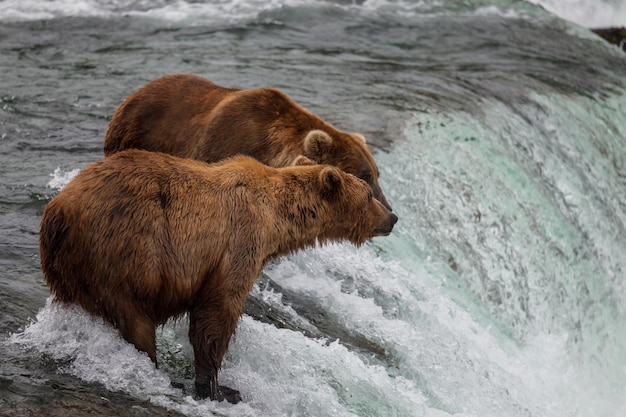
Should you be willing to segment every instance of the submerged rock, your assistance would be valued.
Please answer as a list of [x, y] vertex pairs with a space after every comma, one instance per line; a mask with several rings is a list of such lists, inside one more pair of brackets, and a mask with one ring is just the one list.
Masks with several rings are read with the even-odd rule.
[[395, 360], [383, 346], [361, 334], [352, 331], [330, 319], [327, 312], [320, 308], [313, 302], [281, 286], [263, 273], [259, 279], [260, 288], [275, 291], [281, 294], [283, 302], [295, 312], [297, 317], [283, 309], [274, 307], [263, 299], [262, 295], [253, 291], [247, 299], [245, 310], [246, 314], [259, 321], [281, 328], [299, 332], [310, 338], [324, 339], [329, 342], [337, 340], [349, 349], [360, 353], [378, 362], [391, 366], [395, 366]]

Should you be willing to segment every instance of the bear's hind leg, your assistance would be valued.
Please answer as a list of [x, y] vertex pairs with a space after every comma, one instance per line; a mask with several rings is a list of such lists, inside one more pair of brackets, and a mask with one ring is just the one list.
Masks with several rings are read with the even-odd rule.
[[224, 299], [213, 297], [209, 300], [203, 300], [202, 304], [194, 307], [190, 313], [190, 322], [189, 333], [190, 341], [194, 349], [194, 358], [196, 374], [195, 384], [197, 397], [221, 401], [225, 399], [229, 402], [235, 404], [241, 401], [241, 396], [238, 390], [218, 385], [218, 373], [231, 337], [235, 330], [240, 313], [237, 312], [244, 307], [232, 309], [233, 306], [228, 306]]
[[129, 314], [125, 314], [125, 318], [118, 323], [118, 326], [123, 338], [134, 345], [138, 351], [146, 352], [154, 364], [158, 367], [156, 355], [156, 324], [148, 317], [138, 312], [134, 312]]

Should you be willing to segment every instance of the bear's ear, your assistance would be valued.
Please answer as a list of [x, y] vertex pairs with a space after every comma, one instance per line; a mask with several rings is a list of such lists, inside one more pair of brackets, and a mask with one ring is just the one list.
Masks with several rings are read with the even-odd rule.
[[329, 152], [332, 145], [332, 139], [326, 132], [319, 130], [311, 130], [306, 136], [304, 140], [304, 151], [305, 155], [315, 160], [319, 159], [321, 157]]
[[364, 143], [366, 143], [366, 139], [365, 136], [359, 133], [352, 133], [353, 136], [360, 140]]
[[322, 169], [319, 174], [322, 193], [322, 195], [328, 199], [332, 199], [341, 189], [343, 184], [343, 179], [340, 172], [338, 168], [327, 166]]
[[316, 163], [305, 156], [301, 155], [300, 155], [295, 158], [295, 159], [292, 164], [292, 166], [307, 166], [316, 165]]

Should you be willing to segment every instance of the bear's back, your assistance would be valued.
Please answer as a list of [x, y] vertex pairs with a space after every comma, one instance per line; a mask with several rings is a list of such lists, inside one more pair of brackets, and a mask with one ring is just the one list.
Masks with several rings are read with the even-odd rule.
[[158, 152], [162, 152], [181, 157], [190, 157], [196, 145], [192, 139], [201, 137], [205, 132], [204, 118], [227, 96], [239, 90], [220, 86], [202, 77], [189, 74], [175, 74], [161, 77], [143, 86], [128, 97], [118, 108], [113, 116], [105, 135], [104, 148], [105, 157], [126, 149], [141, 149]]
[[[159, 320], [184, 312], [194, 293], [198, 291], [203, 276], [218, 265], [223, 254], [233, 244], [228, 240], [236, 237], [231, 219], [258, 218], [249, 179], [255, 175], [268, 176], [266, 169], [271, 169], [248, 157], [238, 157], [211, 165], [198, 161], [181, 159], [165, 154], [130, 149], [90, 165], [73, 178], [45, 208], [41, 224], [40, 243], [41, 264], [44, 276], [57, 300], [69, 303], [76, 302], [95, 314], [107, 316], [92, 299], [103, 298], [103, 305], [114, 305], [116, 300], [104, 300], [107, 296], [134, 298], [138, 293], [149, 309], [155, 302], [164, 311], [150, 311]], [[260, 234], [251, 229], [240, 238], [259, 245], [252, 237]], [[90, 282], [89, 287], [82, 286], [86, 279]], [[119, 294], [111, 295], [111, 287]]]

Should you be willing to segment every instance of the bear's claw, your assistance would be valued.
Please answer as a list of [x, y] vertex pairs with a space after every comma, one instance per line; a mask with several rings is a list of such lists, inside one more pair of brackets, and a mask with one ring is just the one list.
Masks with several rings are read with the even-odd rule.
[[239, 391], [225, 386], [208, 384], [203, 384], [196, 382], [196, 390], [194, 398], [199, 399], [203, 399], [208, 398], [212, 400], [222, 401], [225, 400], [232, 404], [236, 404], [242, 401], [241, 395]]
[[229, 403], [236, 404], [242, 401], [241, 395], [239, 391], [225, 386], [220, 386], [224, 399], [226, 399]]

